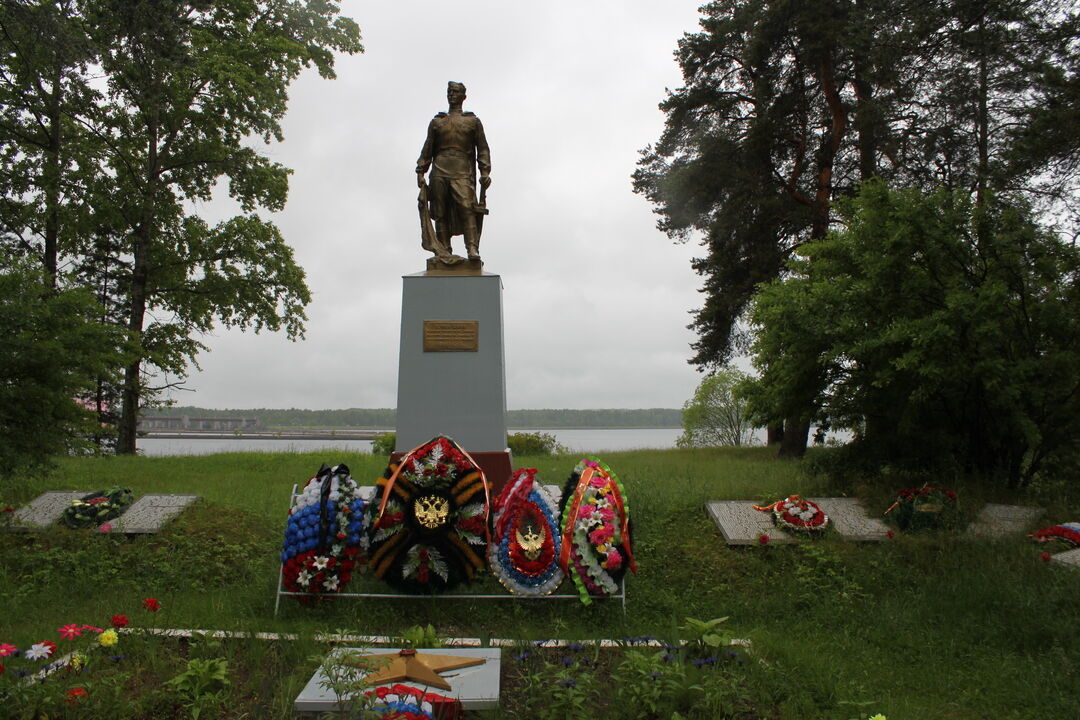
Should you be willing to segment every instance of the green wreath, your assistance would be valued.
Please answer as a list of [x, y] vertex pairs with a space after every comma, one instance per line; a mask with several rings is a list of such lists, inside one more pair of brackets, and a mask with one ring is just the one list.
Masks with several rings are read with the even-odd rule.
[[70, 528], [82, 528], [96, 526], [109, 521], [121, 515], [134, 501], [134, 497], [130, 489], [117, 487], [113, 487], [88, 494], [73, 502], [64, 512], [61, 517], [61, 521]]

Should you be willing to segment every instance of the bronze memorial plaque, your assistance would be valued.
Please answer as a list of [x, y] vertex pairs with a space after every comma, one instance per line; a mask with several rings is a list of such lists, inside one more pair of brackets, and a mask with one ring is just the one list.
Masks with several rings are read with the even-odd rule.
[[478, 331], [479, 321], [423, 321], [423, 352], [478, 352]]

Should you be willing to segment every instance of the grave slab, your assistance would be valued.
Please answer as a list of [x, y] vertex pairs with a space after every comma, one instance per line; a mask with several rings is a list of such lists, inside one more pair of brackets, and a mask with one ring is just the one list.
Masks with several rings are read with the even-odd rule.
[[1006, 535], [1023, 533], [1040, 516], [1045, 513], [1044, 508], [1036, 507], [1009, 505], [988, 503], [980, 512], [969, 528], [969, 532], [986, 537], [1001, 537]]
[[[418, 649], [420, 653], [481, 658], [486, 660], [485, 664], [445, 672], [440, 676], [450, 682], [451, 690], [443, 691], [424, 687], [421, 683], [409, 682], [401, 683], [422, 690], [457, 698], [465, 711], [494, 709], [498, 705], [500, 685], [501, 648], [437, 648], [433, 649]], [[320, 667], [315, 673], [294, 701], [294, 711], [304, 713], [335, 712], [339, 710], [338, 697], [329, 689], [321, 686], [324, 676]], [[336, 648], [331, 655], [355, 650], [365, 655], [382, 655], [398, 651], [392, 648]]]
[[14, 513], [11, 529], [18, 531], [41, 530], [58, 521], [66, 508], [70, 506], [72, 502], [83, 497], [93, 491], [85, 490], [83, 491], [53, 491], [43, 493], [27, 505], [20, 508]]
[[1080, 548], [1075, 549], [1053, 555], [1052, 560], [1053, 563], [1059, 563], [1074, 568], [1080, 569]]
[[884, 541], [890, 528], [879, 518], [869, 516], [862, 504], [855, 498], [837, 498], [810, 498], [811, 502], [816, 502], [829, 517], [831, 526], [846, 540], [866, 542]]
[[716, 524], [728, 545], [746, 545], [757, 544], [761, 535], [766, 534], [770, 537], [770, 544], [783, 544], [793, 542], [794, 538], [775, 526], [770, 513], [754, 510], [754, 501], [712, 501], [705, 504], [707, 511]]
[[111, 521], [113, 533], [136, 534], [155, 533], [198, 498], [198, 495], [180, 494], [153, 494], [145, 495], [137, 500], [119, 517]]

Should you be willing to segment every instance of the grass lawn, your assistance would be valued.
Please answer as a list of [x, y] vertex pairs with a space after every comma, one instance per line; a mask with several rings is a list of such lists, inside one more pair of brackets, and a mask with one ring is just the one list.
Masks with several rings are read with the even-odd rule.
[[[94, 649], [86, 673], [64, 673], [27, 691], [11, 671], [0, 676], [4, 707], [30, 717], [192, 717], [192, 698], [163, 683], [186, 669], [190, 659], [226, 659], [230, 686], [202, 717], [290, 718], [292, 702], [327, 648], [313, 638], [319, 633], [400, 634], [414, 625], [432, 623], [443, 637], [581, 640], [649, 636], [672, 640], [686, 620], [730, 616], [724, 630], [752, 642], [751, 661], [715, 669], [686, 666], [682, 695], [660, 698], [653, 714], [642, 693], [663, 683], [620, 683], [658, 662], [653, 651], [603, 659], [587, 649], [560, 668], [561, 658], [513, 660], [517, 651], [503, 652], [509, 678], [521, 696], [505, 703], [500, 715], [514, 717], [556, 716], [536, 700], [546, 693], [589, 696], [591, 678], [602, 678], [582, 717], [707, 717], [860, 720], [879, 712], [891, 719], [1077, 718], [1080, 700], [1080, 573], [1039, 561], [1043, 548], [1020, 538], [995, 541], [945, 532], [902, 536], [882, 544], [859, 545], [828, 537], [795, 545], [728, 549], [702, 507], [710, 499], [775, 499], [791, 493], [856, 495], [883, 511], [900, 485], [878, 477], [842, 484], [804, 474], [799, 464], [775, 460], [768, 449], [621, 451], [602, 456], [624, 483], [635, 527], [634, 550], [641, 571], [628, 579], [627, 616], [613, 602], [525, 601], [343, 599], [306, 607], [284, 597], [278, 617], [273, 613], [279, 553], [290, 489], [310, 477], [322, 462], [345, 462], [361, 484], [371, 484], [382, 472], [385, 459], [359, 454], [226, 454], [202, 457], [65, 459], [54, 473], [0, 489], [0, 506], [16, 506], [49, 489], [95, 489], [119, 484], [143, 493], [196, 493], [203, 499], [156, 536], [126, 538], [62, 529], [45, 534], [0, 533], [0, 642], [24, 648], [45, 639], [71, 650], [87, 638], [61, 642], [55, 629], [73, 622], [104, 626], [115, 613], [127, 614], [132, 626], [295, 633], [298, 641], [165, 639], [128, 633], [110, 650]], [[1080, 519], [1080, 506], [1062, 493], [1015, 495], [960, 485], [961, 510], [971, 517], [987, 499], [1047, 506], [1047, 523]], [[517, 466], [536, 466], [543, 482], [562, 485], [578, 456], [518, 457]], [[62, 694], [76, 685], [87, 688], [88, 696], [67, 705]], [[30, 665], [22, 658], [0, 657], [10, 670]], [[140, 608], [147, 596], [161, 601], [155, 614]], [[477, 589], [495, 593], [499, 586], [489, 577]], [[355, 578], [350, 590], [379, 585]]]

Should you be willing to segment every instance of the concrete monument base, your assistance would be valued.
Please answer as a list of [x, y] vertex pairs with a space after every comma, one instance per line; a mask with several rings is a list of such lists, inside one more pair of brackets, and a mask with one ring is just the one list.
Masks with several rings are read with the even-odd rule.
[[511, 474], [507, 443], [501, 276], [488, 273], [473, 275], [435, 275], [419, 273], [404, 276], [398, 385], [396, 453], [405, 453], [439, 435], [450, 437], [474, 457], [493, 485], [501, 486]]

